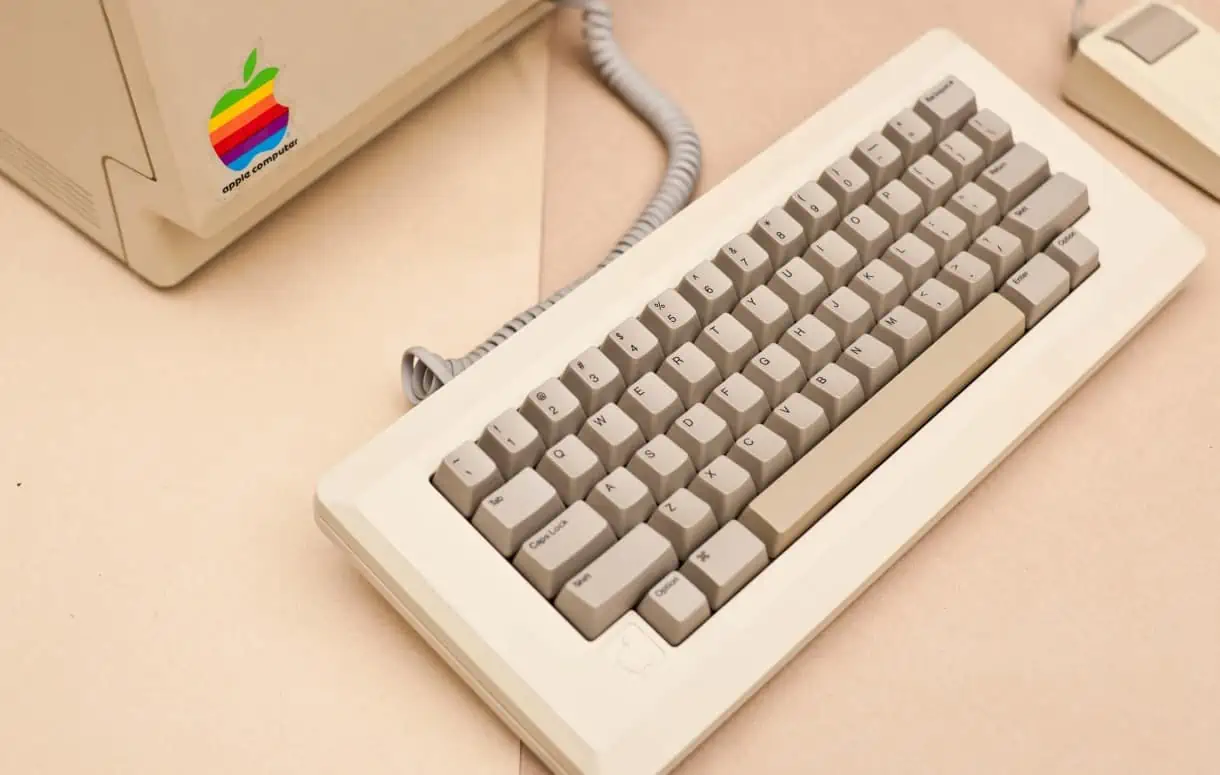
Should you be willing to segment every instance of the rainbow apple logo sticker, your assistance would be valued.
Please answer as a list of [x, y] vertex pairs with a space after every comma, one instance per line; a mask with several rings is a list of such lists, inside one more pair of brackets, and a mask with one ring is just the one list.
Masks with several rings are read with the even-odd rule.
[[226, 92], [215, 105], [209, 123], [210, 140], [215, 154], [229, 169], [239, 172], [245, 170], [258, 155], [272, 150], [278, 146], [287, 133], [290, 109], [278, 102], [274, 94], [275, 80], [279, 70], [275, 67], [266, 67], [257, 71], [257, 49], [253, 49], [247, 57], [243, 70], [244, 86]]

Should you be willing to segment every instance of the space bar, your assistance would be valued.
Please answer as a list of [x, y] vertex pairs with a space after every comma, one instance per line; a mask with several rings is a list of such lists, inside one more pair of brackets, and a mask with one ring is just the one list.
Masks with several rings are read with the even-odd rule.
[[1025, 333], [1025, 319], [1019, 309], [997, 293], [992, 293], [758, 496], [740, 517], [740, 521], [764, 543], [771, 559], [785, 550]]

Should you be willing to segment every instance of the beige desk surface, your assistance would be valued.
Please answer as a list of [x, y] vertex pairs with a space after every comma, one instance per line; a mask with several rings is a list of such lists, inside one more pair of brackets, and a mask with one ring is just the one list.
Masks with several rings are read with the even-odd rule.
[[[651, 137], [582, 68], [576, 19], [568, 15], [474, 75], [417, 123], [396, 129], [185, 287], [167, 295], [148, 291], [6, 184], [0, 187], [0, 774], [107, 775], [542, 773], [538, 765], [329, 546], [310, 521], [311, 487], [320, 471], [402, 411], [394, 363], [403, 345], [426, 342], [455, 355], [503, 317], [594, 264], [654, 186], [663, 156]], [[1220, 340], [1215, 337], [1220, 284], [1214, 255], [1188, 289], [909, 555], [681, 768], [682, 775], [758, 773], [1127, 774], [1216, 775], [1220, 762]], [[620, 40], [642, 68], [682, 101], [703, 132], [706, 189], [930, 25], [950, 25], [1172, 208], [1220, 254], [1220, 207], [1058, 101], [1069, 2], [762, 0], [616, 0]], [[470, 106], [499, 111], [497, 142], [476, 142], [462, 131]], [[1220, 27], [1220, 1], [1196, 0], [1190, 7]], [[1123, 7], [1113, 0], [1089, 4], [1100, 18]], [[451, 165], [476, 152], [482, 166]]]

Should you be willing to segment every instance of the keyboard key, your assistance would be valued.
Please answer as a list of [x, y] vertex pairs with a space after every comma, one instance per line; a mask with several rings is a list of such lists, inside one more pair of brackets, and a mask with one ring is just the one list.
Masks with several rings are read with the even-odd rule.
[[617, 538], [608, 523], [584, 501], [577, 501], [538, 532], [527, 540], [514, 559], [514, 565], [538, 591], [548, 599], [552, 599], [572, 576], [612, 546]]
[[902, 235], [910, 231], [924, 215], [925, 211], [922, 199], [905, 183], [897, 179], [890, 182], [880, 189], [870, 202], [869, 206], [889, 223], [894, 234]]
[[671, 544], [645, 523], [637, 526], [563, 586], [555, 601], [556, 608], [589, 640], [593, 640], [639, 603], [644, 594], [667, 574], [677, 569], [678, 561]]
[[1099, 267], [1099, 248], [1079, 231], [1073, 228], [1056, 238], [1046, 250], [1046, 255], [1068, 271], [1072, 288], [1076, 287]]
[[957, 256], [949, 261], [938, 275], [938, 279], [956, 292], [961, 298], [964, 310], [967, 312], [995, 289], [994, 277], [988, 265], [980, 259], [970, 253], [960, 252]]
[[989, 228], [998, 223], [1000, 215], [998, 202], [994, 196], [972, 181], [967, 183], [949, 199], [944, 208], [965, 222], [970, 238], [976, 238]]
[[666, 289], [647, 305], [640, 316], [641, 321], [658, 340], [664, 353], [671, 353], [684, 343], [693, 341], [701, 328], [700, 320], [693, 306], [674, 289]]
[[847, 216], [839, 226], [837, 230], [842, 237], [858, 251], [862, 263], [866, 263], [878, 257], [894, 241], [893, 232], [888, 222], [867, 205], [860, 205]]
[[739, 465], [723, 454], [700, 470], [688, 487], [694, 495], [710, 505], [718, 521], [722, 525], [738, 516], [750, 500], [756, 496], [757, 489], [750, 475]]
[[1033, 327], [1067, 296], [1070, 290], [1070, 277], [1067, 270], [1043, 253], [1038, 253], [1001, 286], [1000, 293], [1024, 314], [1027, 327]]
[[433, 477], [432, 482], [450, 504], [467, 518], [471, 517], [480, 502], [505, 482], [504, 477], [491, 457], [473, 442], [467, 441], [444, 458]]
[[963, 316], [964, 312], [962, 301], [957, 292], [938, 279], [934, 278], [927, 281], [914, 292], [905, 304], [909, 309], [922, 317], [928, 325], [933, 339], [938, 339]]
[[681, 487], [685, 487], [695, 475], [696, 470], [688, 455], [669, 436], [657, 436], [636, 451], [627, 466], [628, 470], [648, 487], [654, 498], [659, 502], [667, 498]]
[[679, 561], [684, 561], [695, 548], [713, 534], [719, 526], [710, 506], [683, 487], [674, 492], [671, 496], [661, 503], [650, 518], [647, 524], [668, 540], [673, 546]]
[[1006, 213], [1050, 177], [1049, 164], [1047, 157], [1027, 143], [1019, 142], [983, 172], [977, 181], [980, 186], [996, 197], [1001, 212]]
[[820, 274], [826, 282], [828, 290], [832, 291], [848, 283], [852, 275], [862, 267], [858, 250], [836, 231], [830, 231], [815, 240], [804, 256], [804, 260]]
[[477, 442], [479, 447], [493, 460], [506, 479], [511, 478], [524, 468], [536, 465], [545, 448], [541, 437], [537, 430], [516, 410], [506, 410], [487, 425]]
[[951, 257], [966, 249], [970, 241], [969, 231], [964, 221], [943, 207], [937, 207], [921, 220], [914, 233], [921, 240], [932, 247], [941, 265]]
[[954, 180], [951, 172], [942, 164], [930, 155], [924, 155], [915, 161], [903, 175], [902, 182], [920, 197], [925, 211], [929, 212], [945, 203], [954, 191]]
[[851, 157], [868, 175], [875, 191], [897, 178], [905, 166], [901, 151], [889, 140], [879, 133], [872, 133], [854, 147]]
[[626, 386], [625, 380], [615, 364], [599, 349], [595, 347], [588, 349], [580, 356], [569, 363], [561, 378], [562, 383], [577, 397], [586, 415], [596, 411], [606, 405], [618, 400]]
[[1085, 214], [1089, 209], [1088, 191], [1082, 182], [1064, 173], [1056, 173], [1025, 199], [1002, 220], [1001, 227], [1020, 239], [1027, 255], [1042, 251], [1054, 237], [1065, 230]]
[[672, 423], [683, 411], [684, 407], [676, 391], [656, 374], [651, 372], [644, 375], [627, 389], [618, 403], [623, 410], [640, 428], [646, 440], [666, 432]]
[[842, 349], [837, 337], [831, 328], [811, 314], [807, 314], [785, 332], [777, 344], [794, 357], [801, 366], [806, 378], [810, 378], [825, 365], [833, 361]]
[[759, 352], [759, 346], [750, 330], [738, 319], [731, 314], [725, 313], [706, 326], [697, 338], [695, 344], [710, 357], [721, 373], [726, 374], [739, 371], [749, 359]]
[[742, 467], [750, 475], [759, 491], [767, 486], [792, 465], [794, 458], [789, 445], [779, 434], [762, 424], [757, 424], [745, 432], [730, 449], [728, 457]]
[[787, 304], [795, 319], [811, 312], [829, 293], [825, 279], [802, 258], [798, 257], [792, 259], [773, 276], [767, 286]]
[[742, 234], [738, 236], [722, 247], [714, 260], [714, 264], [731, 280], [738, 295], [742, 294], [765, 282], [770, 277], [773, 270], [772, 260], [767, 251], [751, 236]]
[[744, 296], [733, 313], [734, 317], [746, 327], [759, 347], [763, 346], [767, 343], [776, 341], [785, 329], [794, 323], [794, 318], [787, 304], [772, 290], [766, 286], [760, 286]]
[[959, 79], [954, 76], [949, 76], [924, 93], [917, 101], [914, 107], [915, 112], [931, 126], [936, 140], [942, 140], [960, 127], [977, 111], [976, 98], [974, 92]]
[[803, 370], [801, 364], [796, 358], [777, 343], [772, 343], [749, 361], [742, 373], [751, 382], [761, 388], [770, 406], [775, 406], [787, 397], [800, 389], [808, 379]]
[[893, 142], [903, 155], [904, 162], [909, 165], [932, 150], [934, 143], [934, 135], [931, 127], [910, 108], [906, 108], [889, 120], [884, 127], [882, 132], [883, 136]]
[[833, 506], [1014, 343], [1025, 332], [1022, 312], [996, 293], [973, 309], [962, 323], [939, 340], [877, 394], [844, 424], [838, 427], [750, 504], [741, 517], [741, 524], [762, 540], [771, 559], [776, 557], [823, 517]]
[[709, 618], [711, 611], [706, 597], [687, 579], [676, 571], [668, 575], [650, 590], [638, 607], [639, 615], [662, 636], [672, 646], [678, 646]]
[[822, 303], [814, 313], [816, 318], [829, 326], [838, 338], [841, 344], [851, 342], [872, 328], [875, 323], [875, 317], [869, 304], [854, 291], [845, 287], [835, 291]]
[[840, 208], [834, 197], [817, 183], [810, 181], [794, 192], [785, 205], [785, 209], [804, 229], [807, 237], [811, 242], [834, 227], [840, 218]]
[[722, 381], [723, 377], [720, 371], [710, 357], [693, 343], [688, 342], [682, 345], [664, 360], [657, 373], [660, 378], [676, 391], [684, 406], [690, 407], [704, 400], [713, 388]]
[[848, 287], [867, 302], [871, 308], [875, 317], [880, 317], [903, 302], [908, 295], [908, 291], [902, 275], [889, 265], [878, 259], [871, 262], [854, 277]]
[[609, 404], [591, 415], [578, 433], [578, 438], [596, 454], [608, 471], [625, 464], [628, 460], [645, 441], [641, 429], [617, 404]]
[[767, 418], [765, 425], [784, 439], [796, 458], [803, 456], [822, 438], [829, 432], [829, 421], [823, 409], [802, 393], [794, 393], [778, 405]]
[[866, 398], [872, 396], [898, 373], [899, 367], [896, 357], [890, 348], [870, 334], [865, 334], [846, 348], [838, 360], [838, 364], [851, 373], [859, 380]]
[[705, 402], [708, 408], [725, 420], [734, 438], [740, 437], [747, 429], [762, 421], [771, 408], [762, 389], [750, 381], [740, 373], [734, 373], [712, 391]]
[[940, 264], [932, 247], [913, 234], [905, 234], [894, 243], [881, 258], [884, 262], [899, 273], [908, 289], [916, 288], [929, 279], [933, 278], [940, 269]]
[[473, 516], [472, 524], [496, 550], [506, 557], [511, 557], [516, 553], [527, 538], [535, 533], [564, 510], [564, 506], [555, 489], [533, 468], [525, 468], [483, 500]]
[[727, 452], [735, 439], [726, 421], [702, 403], [697, 403], [681, 415], [666, 434], [688, 455], [696, 469], [702, 469], [718, 456]]
[[701, 321], [712, 321], [722, 314], [730, 312], [737, 302], [739, 297], [732, 280], [710, 261], [704, 261], [683, 277], [678, 286], [679, 293], [696, 311]]
[[762, 542], [739, 522], [735, 520], [727, 523], [693, 553], [682, 566], [681, 573], [693, 583], [706, 597], [713, 612], [721, 608], [767, 565], [768, 561], [766, 550]]
[[830, 363], [823, 367], [806, 385], [802, 393], [820, 407], [824, 412], [831, 428], [838, 426], [863, 403], [865, 397], [862, 385], [857, 377], [837, 363]]
[[777, 207], [771, 210], [756, 223], [751, 232], [754, 241], [762, 247], [770, 257], [772, 267], [781, 265], [790, 259], [801, 255], [808, 246], [809, 241], [801, 224], [781, 208]]
[[557, 378], [551, 378], [530, 393], [523, 402], [519, 411], [538, 431], [545, 446], [551, 446], [567, 435], [578, 432], [587, 417], [585, 412], [576, 396]]
[[602, 346], [603, 351], [618, 369], [624, 381], [628, 384], [633, 383], [646, 373], [655, 370], [664, 356], [659, 340], [649, 331], [639, 319], [632, 317], [617, 326], [606, 336]]
[[982, 149], [988, 165], [1008, 151], [1013, 146], [1013, 135], [1010, 125], [990, 109], [983, 109], [968, 120], [961, 131]]
[[900, 368], [905, 368], [932, 343], [932, 332], [925, 320], [905, 306], [898, 306], [881, 318], [871, 333], [877, 339], [889, 347], [894, 353]]
[[872, 194], [872, 186], [869, 176], [853, 161], [847, 157], [843, 157], [827, 167], [817, 181], [837, 202], [841, 212], [849, 212], [868, 201]]
[[933, 157], [943, 165], [953, 176], [956, 187], [960, 187], [977, 176], [985, 164], [983, 153], [981, 148], [960, 131], [955, 131], [942, 140], [933, 151]]
[[624, 467], [619, 467], [610, 472], [606, 477], [596, 484], [586, 499], [587, 503], [604, 518], [618, 537], [622, 537], [638, 524], [644, 522], [656, 507], [656, 501], [646, 486], [633, 474]]
[[606, 469], [593, 451], [575, 435], [568, 435], [546, 451], [536, 467], [538, 472], [556, 491], [565, 505], [570, 505], [585, 498], [595, 484], [606, 476]]
[[1004, 282], [1022, 265], [1025, 259], [1024, 247], [1017, 238], [998, 226], [993, 226], [985, 231], [970, 248], [969, 252], [986, 262], [991, 269], [997, 284]]

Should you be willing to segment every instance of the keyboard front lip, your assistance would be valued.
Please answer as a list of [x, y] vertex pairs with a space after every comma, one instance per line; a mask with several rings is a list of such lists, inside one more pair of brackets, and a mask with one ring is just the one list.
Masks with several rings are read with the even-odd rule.
[[[625, 773], [653, 772], [683, 754], [679, 741], [699, 739], [794, 654], [1014, 447], [1171, 296], [1202, 257], [1202, 244], [1134, 185], [1112, 175], [1096, 151], [1042, 118], [1037, 105], [965, 47], [949, 48], [943, 35], [933, 33], [897, 57], [780, 144], [821, 147], [807, 170], [783, 170], [784, 153], [770, 153], [723, 184], [758, 193], [759, 201], [778, 199], [840, 153], [843, 141], [910, 99], [924, 82], [951, 71], [977, 87], [982, 99], [1012, 115], [1016, 129], [1089, 184], [1094, 209], [1079, 223], [1101, 246], [1104, 267], [869, 478], [677, 650], [653, 640], [663, 658], [641, 681], [616, 665], [614, 648], [629, 628], [650, 631], [633, 612], [592, 645], [584, 640], [467, 524], [462, 524], [426, 480], [435, 462], [504, 407], [504, 394], [522, 394], [646, 301], [654, 289], [675, 281], [694, 260], [674, 261], [676, 255], [708, 254], [743, 228], [739, 203], [723, 187], [708, 194], [658, 233], [404, 418], [332, 474], [319, 489], [319, 519], [365, 537], [346, 546], [368, 563], [405, 608], [408, 594], [432, 624], [433, 634], [491, 692], [546, 751], [568, 753], [560, 772]], [[453, 568], [481, 568], [478, 585]], [[413, 515], [393, 509], [402, 502], [416, 505]], [[505, 391], [484, 395], [486, 383]], [[595, 320], [584, 313], [602, 307]]]

